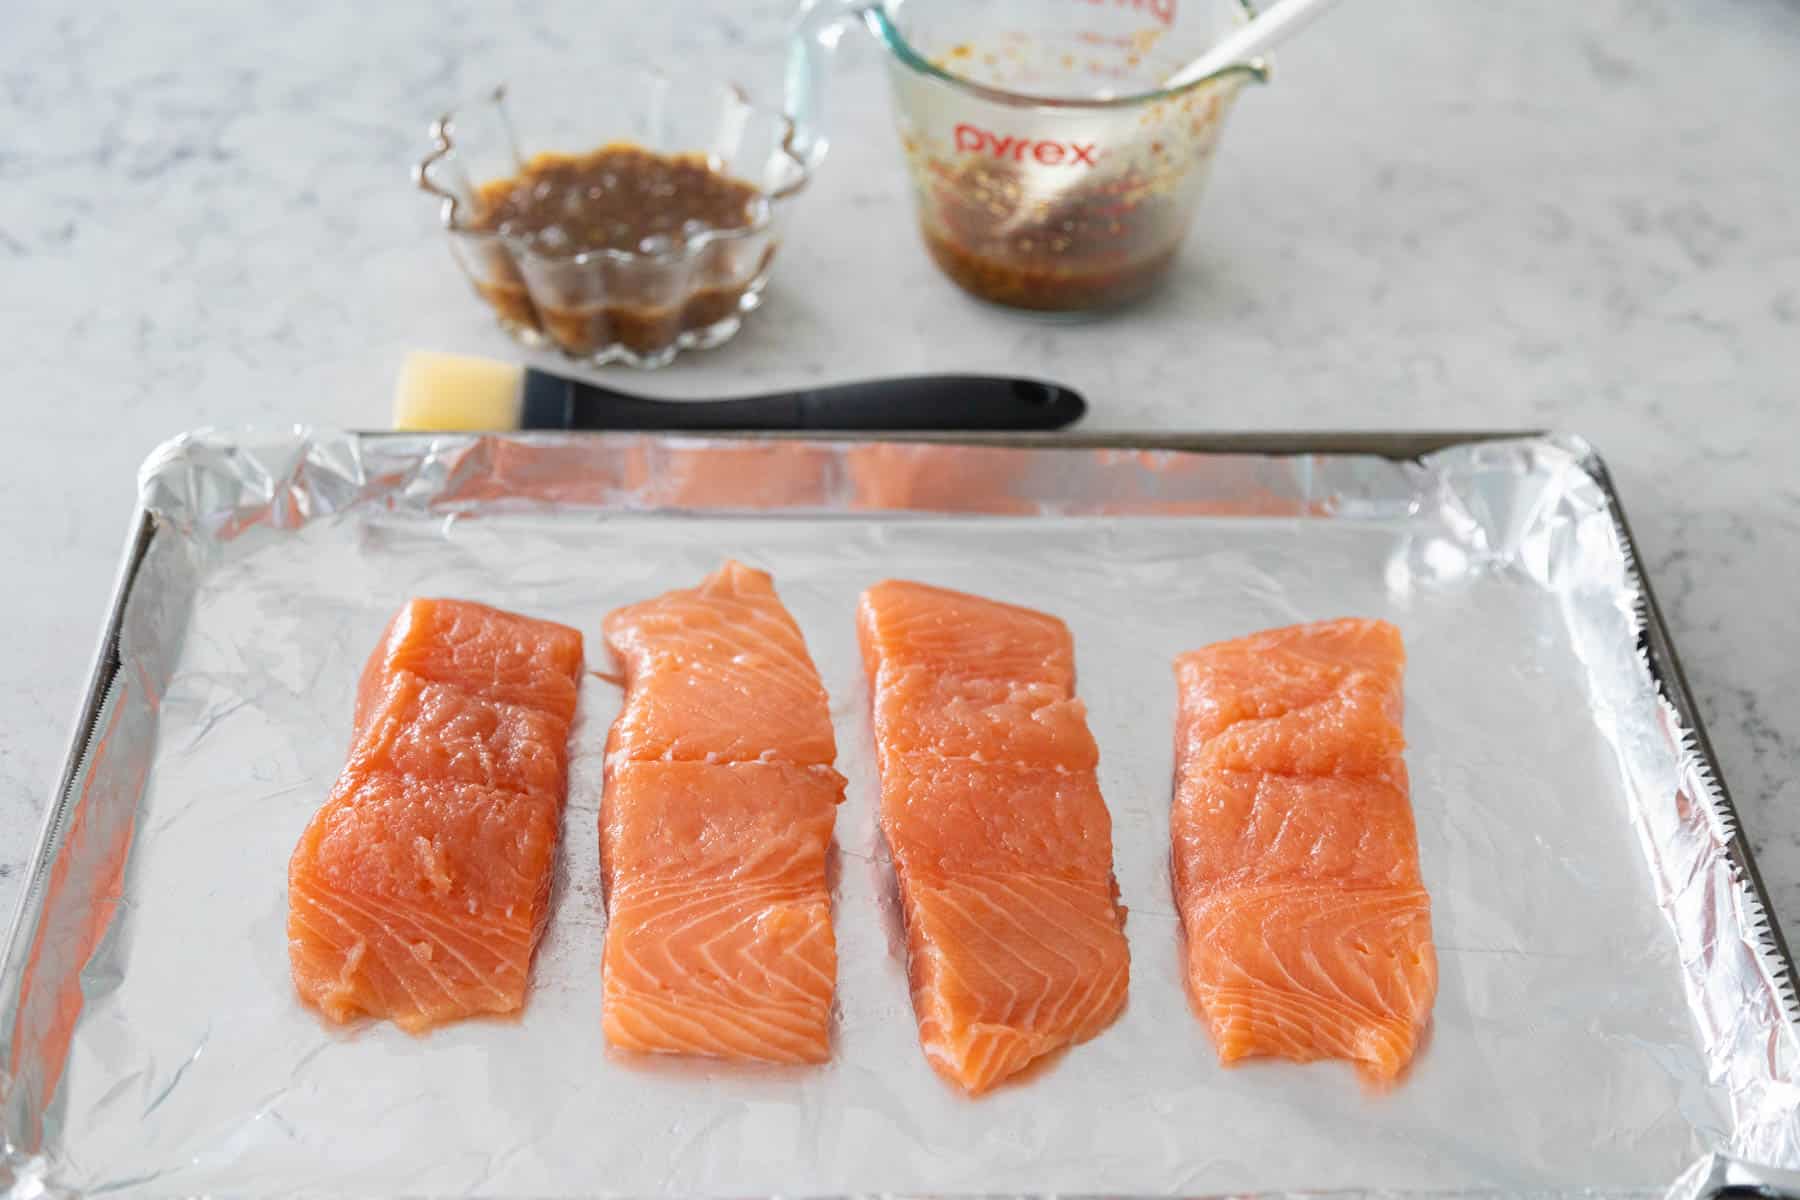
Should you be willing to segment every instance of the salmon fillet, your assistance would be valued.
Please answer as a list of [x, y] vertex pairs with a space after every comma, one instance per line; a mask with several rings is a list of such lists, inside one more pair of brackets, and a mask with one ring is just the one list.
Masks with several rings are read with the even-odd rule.
[[1129, 956], [1112, 864], [1111, 822], [1094, 774], [1098, 753], [1074, 688], [1073, 643], [1063, 623], [1043, 613], [915, 583], [887, 581], [864, 592], [859, 608], [859, 639], [871, 687], [881, 776], [881, 825], [895, 864], [906, 927], [912, 997], [922, 1048], [935, 1069], [973, 1094], [987, 1090], [1046, 1054], [1097, 1035], [1122, 1012], [1127, 993]]
[[582, 661], [582, 636], [573, 629], [461, 601], [420, 599], [404, 606], [369, 659], [360, 681], [351, 754], [328, 799], [305, 829], [290, 861], [288, 937], [292, 975], [301, 998], [338, 1023], [365, 1015], [392, 1020], [412, 1032], [475, 1014], [515, 1012], [524, 1004], [532, 952], [545, 924], [567, 775], [567, 741]]
[[572, 724], [576, 708], [583, 654], [581, 634], [568, 627], [465, 601], [420, 599], [409, 602], [393, 617], [379, 645], [367, 661], [359, 685], [355, 727], [359, 732], [390, 678], [404, 671], [429, 681], [463, 688], [486, 699], [539, 710]]
[[1427, 894], [1422, 886], [1401, 731], [1404, 649], [1399, 631], [1387, 622], [1345, 619], [1273, 630], [1191, 651], [1175, 660], [1179, 699], [1176, 739], [1176, 784], [1171, 823], [1173, 879], [1187, 944], [1187, 979], [1223, 1063], [1263, 1054], [1299, 1060], [1346, 1058], [1377, 1080], [1395, 1078], [1413, 1057], [1435, 996], [1437, 975]]
[[625, 705], [609, 736], [600, 835], [608, 918], [603, 971], [603, 1028], [610, 1045], [636, 1051], [790, 1063], [826, 1061], [837, 956], [827, 882], [828, 850], [845, 780], [831, 767], [836, 751], [826, 695], [799, 630], [763, 572], [729, 561], [702, 584], [617, 610], [604, 621], [607, 641], [625, 668]]

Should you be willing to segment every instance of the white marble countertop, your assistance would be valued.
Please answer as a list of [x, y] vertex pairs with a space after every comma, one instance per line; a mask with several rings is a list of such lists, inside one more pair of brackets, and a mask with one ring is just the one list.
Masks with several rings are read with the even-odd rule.
[[[968, 302], [937, 276], [917, 244], [874, 53], [853, 48], [838, 84], [834, 152], [800, 210], [765, 308], [729, 347], [623, 383], [693, 397], [787, 381], [930, 369], [1027, 370], [1073, 382], [1094, 401], [1089, 429], [1549, 427], [1585, 434], [1608, 457], [1784, 926], [1800, 923], [1800, 492], [1791, 469], [1800, 441], [1800, 8], [1780, 0], [1451, 3], [1347, 4], [1281, 56], [1275, 83], [1242, 99], [1176, 280], [1152, 302], [1116, 319], [1071, 327], [1038, 324]], [[513, 355], [453, 270], [428, 201], [407, 183], [431, 116], [493, 80], [554, 63], [590, 71], [626, 54], [716, 62], [766, 91], [778, 81], [785, 2], [434, 4], [49, 5], [12, 6], [0, 62], [0, 289], [7, 404], [0, 418], [0, 527], [11, 566], [0, 655], [0, 905], [11, 911], [83, 688], [144, 454], [167, 435], [202, 424], [384, 424], [393, 369], [409, 346]]]

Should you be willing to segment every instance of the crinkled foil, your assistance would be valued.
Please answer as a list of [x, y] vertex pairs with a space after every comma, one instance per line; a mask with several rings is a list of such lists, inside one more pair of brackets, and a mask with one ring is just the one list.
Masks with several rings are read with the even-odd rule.
[[[597, 436], [438, 438], [298, 433], [178, 438], [146, 464], [141, 495], [151, 523], [122, 587], [116, 662], [79, 768], [53, 814], [0, 980], [0, 1113], [14, 1194], [460, 1195], [1209, 1194], [1335, 1190], [1367, 1194], [1711, 1194], [1735, 1177], [1704, 1155], [1800, 1167], [1800, 1073], [1791, 989], [1720, 793], [1680, 714], [1603, 477], [1585, 445], [1563, 438], [1461, 445], [1412, 462], [1372, 457]], [[835, 916], [841, 955], [834, 1060], [819, 1069], [756, 1069], [609, 1054], [599, 1031], [598, 755], [619, 695], [597, 676], [584, 684], [556, 899], [522, 1019], [463, 1023], [418, 1038], [381, 1024], [330, 1028], [295, 999], [285, 954], [285, 862], [344, 759], [356, 672], [393, 609], [412, 594], [463, 596], [571, 623], [587, 634], [590, 668], [608, 667], [599, 621], [610, 608], [697, 580], [728, 555], [769, 569], [806, 634], [831, 694], [849, 792], [839, 818]], [[1274, 624], [1348, 614], [1388, 617], [1408, 639], [1408, 760], [1442, 973], [1432, 1032], [1407, 1079], [1376, 1091], [1343, 1064], [1220, 1066], [1183, 992], [1167, 847], [1176, 653]], [[885, 853], [873, 821], [876, 783], [852, 613], [860, 589], [887, 575], [916, 578], [1043, 608], [1069, 622], [1101, 763], [1133, 956], [1130, 1006], [1114, 1028], [989, 1097], [970, 1101], [934, 1076], [916, 1046]]]

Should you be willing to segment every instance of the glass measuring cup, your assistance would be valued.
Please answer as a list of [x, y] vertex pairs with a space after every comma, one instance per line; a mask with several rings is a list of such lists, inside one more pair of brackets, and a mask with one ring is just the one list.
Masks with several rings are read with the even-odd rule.
[[795, 33], [788, 78], [788, 104], [812, 162], [824, 154], [824, 91], [831, 55], [846, 28], [861, 22], [883, 48], [899, 133], [926, 248], [945, 275], [976, 297], [1020, 309], [1074, 313], [1120, 305], [1153, 289], [1174, 260], [1189, 227], [1225, 117], [1245, 82], [1267, 79], [1263, 62], [1233, 66], [1179, 89], [1159, 85], [1254, 10], [1243, 0], [808, 0]]

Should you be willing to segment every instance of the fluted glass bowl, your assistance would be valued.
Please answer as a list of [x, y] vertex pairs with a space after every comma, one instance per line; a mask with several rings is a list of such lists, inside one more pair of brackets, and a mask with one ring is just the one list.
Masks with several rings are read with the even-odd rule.
[[[547, 78], [502, 85], [480, 100], [443, 116], [432, 127], [433, 148], [414, 169], [416, 184], [441, 199], [440, 214], [455, 260], [504, 328], [528, 346], [553, 347], [579, 361], [653, 367], [669, 363], [681, 350], [717, 346], [736, 334], [745, 315], [758, 306], [779, 242], [789, 202], [809, 178], [807, 167], [795, 150], [793, 124], [784, 114], [754, 104], [742, 89], [712, 77], [687, 78], [644, 66], [575, 79]], [[712, 168], [756, 189], [747, 226], [689, 229], [679, 238], [657, 238], [634, 248], [559, 252], [543, 238], [477, 227], [481, 186], [517, 175], [540, 153], [584, 154], [614, 143], [630, 143], [660, 155], [701, 154]]]

